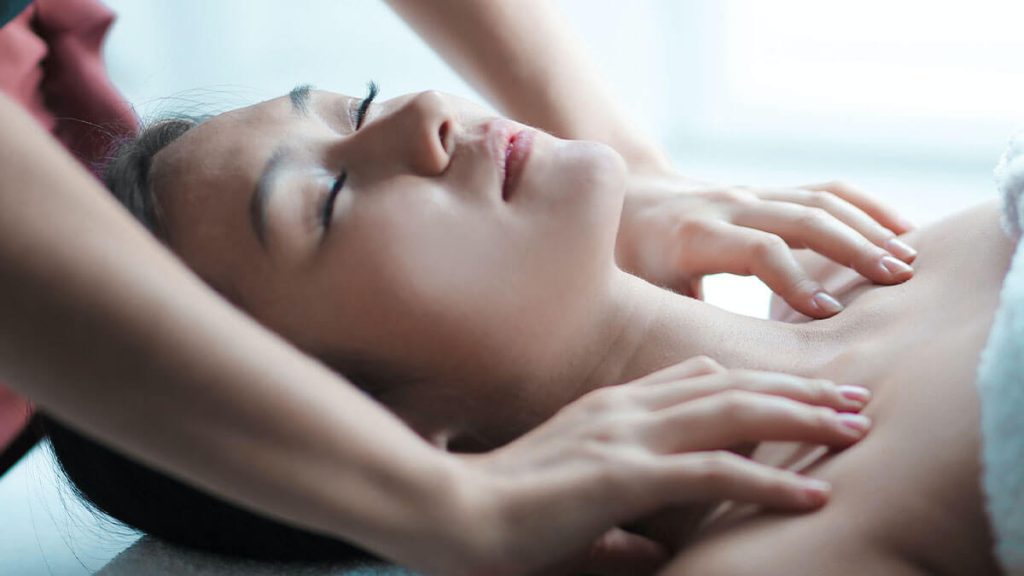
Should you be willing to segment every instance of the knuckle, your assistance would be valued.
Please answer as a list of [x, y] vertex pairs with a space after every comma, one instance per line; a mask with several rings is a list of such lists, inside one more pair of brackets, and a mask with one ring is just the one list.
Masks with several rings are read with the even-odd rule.
[[812, 295], [821, 289], [821, 285], [809, 278], [805, 277], [801, 277], [793, 282], [792, 283], [791, 294], [796, 295]]
[[831, 395], [831, 390], [824, 380], [806, 380], [803, 385], [811, 399], [828, 399]]
[[697, 481], [711, 485], [721, 483], [729, 477], [734, 467], [734, 455], [723, 450], [704, 453], [694, 468], [694, 476]]
[[741, 205], [749, 203], [752, 199], [752, 195], [751, 192], [734, 187], [730, 188], [724, 188], [714, 192], [714, 197], [721, 202], [728, 204]]
[[851, 189], [850, 185], [843, 181], [837, 180], [832, 180], [822, 185], [821, 187], [830, 191], [845, 191]]
[[639, 449], [614, 446], [604, 442], [596, 441], [582, 442], [577, 449], [582, 461], [589, 467], [597, 471], [598, 477], [604, 482], [604, 486], [612, 488], [618, 493], [623, 490], [635, 489], [636, 483], [636, 475], [645, 471], [649, 472], [653, 470], [652, 465], [654, 461], [649, 452]]
[[824, 228], [827, 223], [831, 218], [829, 213], [824, 209], [820, 207], [806, 207], [797, 218], [797, 224], [802, 227], [809, 229], [816, 230]]
[[835, 383], [829, 380], [819, 379], [815, 379], [808, 382], [810, 389], [813, 396], [822, 400], [831, 400], [837, 398], [839, 395], [838, 388]]
[[672, 231], [673, 238], [681, 242], [691, 241], [713, 234], [713, 225], [708, 221], [704, 219], [686, 219], [676, 223]]
[[811, 206], [823, 209], [836, 206], [838, 202], [838, 197], [832, 192], [825, 190], [814, 190], [810, 194], [809, 202]]
[[718, 410], [722, 418], [732, 421], [739, 421], [751, 409], [753, 402], [753, 394], [743, 390], [735, 389], [731, 389], [723, 392], [718, 395]]
[[777, 493], [782, 493], [789, 492], [793, 488], [783, 475], [772, 473], [760, 475], [758, 478], [758, 483], [762, 486], [765, 491]]
[[888, 254], [885, 250], [875, 244], [867, 238], [863, 236], [859, 236], [857, 239], [856, 244], [857, 249], [868, 257], [868, 264], [873, 264], [874, 261]]
[[722, 365], [710, 357], [705, 355], [701, 355], [693, 358], [689, 361], [697, 370], [705, 373], [720, 372], [724, 371], [725, 369]]
[[780, 253], [788, 248], [784, 240], [779, 236], [771, 234], [766, 234], [755, 241], [751, 249], [754, 256], [759, 260], [763, 260]]
[[809, 423], [817, 427], [826, 428], [832, 425], [836, 416], [836, 412], [830, 408], [820, 407], [813, 409]]
[[774, 374], [760, 372], [755, 370], [743, 369], [735, 369], [730, 372], [731, 377], [736, 386], [745, 398], [749, 400], [754, 398], [753, 391], [759, 390], [772, 383], [771, 379]]

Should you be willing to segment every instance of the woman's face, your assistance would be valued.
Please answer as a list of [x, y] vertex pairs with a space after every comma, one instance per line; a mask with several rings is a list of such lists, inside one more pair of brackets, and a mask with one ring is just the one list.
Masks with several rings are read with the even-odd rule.
[[220, 115], [192, 130], [156, 156], [151, 175], [171, 247], [203, 277], [228, 294], [255, 317], [301, 347], [342, 369], [388, 370], [394, 378], [417, 377], [428, 381], [378, 391], [390, 405], [425, 433], [436, 434], [441, 420], [456, 428], [502, 427], [517, 419], [547, 417], [560, 403], [557, 375], [567, 373], [574, 341], [592, 323], [614, 267], [613, 250], [623, 196], [624, 163], [611, 149], [595, 143], [563, 140], [492, 115], [470, 102], [431, 91], [371, 104], [360, 119], [360, 98], [299, 89], [287, 96]]

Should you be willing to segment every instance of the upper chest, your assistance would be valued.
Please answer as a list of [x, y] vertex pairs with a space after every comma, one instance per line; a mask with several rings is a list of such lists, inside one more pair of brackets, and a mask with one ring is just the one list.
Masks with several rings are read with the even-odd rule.
[[[902, 286], [876, 287], [851, 271], [829, 263], [814, 262], [816, 275], [848, 308], [831, 322], [841, 323], [844, 336], [814, 375], [873, 389], [874, 398], [865, 411], [875, 425], [865, 440], [842, 453], [831, 453], [814, 446], [775, 443], [762, 445], [754, 459], [789, 468], [831, 481], [834, 491], [831, 503], [819, 513], [806, 517], [775, 517], [756, 514], [749, 520], [797, 532], [833, 531], [848, 539], [840, 546], [864, 546], [871, 542], [901, 557], [914, 558], [951, 575], [982, 573], [990, 564], [990, 541], [979, 488], [977, 398], [974, 387], [976, 367], [997, 307], [1000, 287], [1012, 254], [1012, 246], [999, 228], [996, 207], [988, 204], [908, 236], [907, 241], [919, 249], [915, 277]], [[936, 548], [936, 540], [948, 543]]]

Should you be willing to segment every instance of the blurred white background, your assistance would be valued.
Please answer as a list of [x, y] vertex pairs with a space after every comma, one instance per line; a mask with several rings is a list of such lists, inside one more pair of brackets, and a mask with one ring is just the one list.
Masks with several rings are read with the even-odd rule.
[[[564, 0], [559, 3], [639, 125], [662, 141], [684, 174], [733, 184], [786, 185], [837, 179], [848, 181], [884, 198], [920, 224], [955, 210], [994, 196], [990, 172], [1007, 139], [1024, 123], [1024, 68], [1023, 3], [1008, 1], [947, 2], [862, 0], [853, 4], [804, 0], [632, 0]], [[107, 0], [120, 15], [106, 52], [112, 77], [145, 118], [173, 112], [212, 112], [276, 96], [301, 83], [360, 95], [369, 79], [380, 82], [385, 96], [431, 88], [480, 99], [380, 2], [369, 0], [220, 0]], [[0, 523], [0, 572], [19, 559], [13, 574], [89, 574], [123, 544], [72, 511], [70, 522], [60, 502], [39, 487], [53, 481], [38, 454], [0, 484], [0, 510], [11, 510], [24, 521]], [[706, 282], [709, 301], [740, 312], [764, 315], [767, 293], [757, 281], [716, 276]]]

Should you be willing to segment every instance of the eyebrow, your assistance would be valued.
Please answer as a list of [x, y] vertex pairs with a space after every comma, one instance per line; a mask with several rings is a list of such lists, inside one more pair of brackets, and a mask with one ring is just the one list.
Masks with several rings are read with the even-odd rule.
[[[267, 246], [266, 233], [266, 208], [272, 189], [273, 181], [286, 156], [286, 148], [279, 146], [272, 152], [265, 165], [251, 195], [249, 208], [251, 225], [260, 244], [266, 250]], [[294, 87], [288, 94], [291, 105], [292, 113], [303, 116], [308, 116], [310, 112], [311, 90], [312, 86], [307, 84]]]
[[292, 105], [293, 111], [304, 116], [309, 114], [310, 108], [310, 103], [312, 86], [308, 84], [297, 86], [290, 91], [288, 96]]

